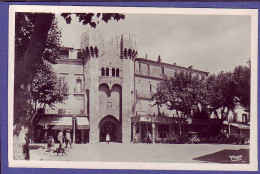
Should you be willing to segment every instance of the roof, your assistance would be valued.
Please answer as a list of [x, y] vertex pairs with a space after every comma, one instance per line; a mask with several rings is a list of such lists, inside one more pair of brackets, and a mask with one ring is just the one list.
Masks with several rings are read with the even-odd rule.
[[[184, 69], [182, 70], [188, 71], [186, 70], [191, 71], [201, 73], [208, 75], [209, 73], [210, 72], [200, 71], [202, 70], [197, 70], [192, 68], [188, 68], [180, 66], [173, 64], [165, 63], [152, 60], [141, 58], [136, 58], [135, 61], [142, 62], [153, 65], [157, 66], [166, 67], [173, 69], [175, 68], [180, 69]], [[191, 65], [190, 67], [192, 67]]]

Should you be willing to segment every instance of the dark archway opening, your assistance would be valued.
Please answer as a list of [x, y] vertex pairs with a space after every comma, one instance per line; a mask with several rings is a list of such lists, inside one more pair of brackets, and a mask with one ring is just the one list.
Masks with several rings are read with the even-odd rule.
[[110, 136], [110, 141], [113, 142], [121, 142], [120, 137], [120, 127], [119, 123], [116, 118], [115, 118], [112, 116], [106, 116], [100, 121], [99, 126], [100, 131], [99, 136], [99, 141], [101, 142], [105, 142], [106, 140], [106, 135], [109, 134]]

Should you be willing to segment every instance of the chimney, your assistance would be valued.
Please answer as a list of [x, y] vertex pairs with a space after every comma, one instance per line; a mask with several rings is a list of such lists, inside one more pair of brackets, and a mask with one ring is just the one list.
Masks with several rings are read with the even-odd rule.
[[161, 62], [161, 59], [159, 54], [157, 62]]

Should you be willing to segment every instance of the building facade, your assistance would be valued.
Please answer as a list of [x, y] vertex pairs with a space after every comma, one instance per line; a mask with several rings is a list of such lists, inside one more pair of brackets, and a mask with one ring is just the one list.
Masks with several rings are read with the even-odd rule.
[[[69, 86], [68, 99], [62, 103], [56, 104], [54, 108], [46, 108], [45, 114], [41, 115], [37, 121], [37, 126], [42, 128], [37, 137], [38, 137], [46, 131], [56, 136], [59, 130], [71, 129], [73, 133], [73, 140], [78, 143], [99, 142], [105, 141], [105, 136], [109, 133], [111, 141], [127, 143], [132, 141], [141, 142], [146, 136], [149, 131], [152, 135], [154, 142], [164, 139], [172, 139], [178, 135], [177, 119], [173, 112], [164, 107], [160, 108], [160, 113], [152, 100], [152, 95], [156, 90], [157, 85], [165, 76], [172, 77], [175, 71], [179, 71], [190, 72], [201, 77], [209, 75], [207, 72], [196, 70], [191, 67], [182, 67], [175, 64], [167, 64], [160, 61], [153, 61], [146, 58], [137, 58], [137, 38], [130, 34], [124, 34], [108, 39], [97, 33], [86, 32], [81, 36], [81, 49], [69, 48], [63, 48], [60, 58], [57, 60], [57, 64], [53, 65], [54, 70], [58, 72], [60, 76], [64, 77]], [[192, 131], [192, 127], [187, 123], [183, 125], [184, 132]]]

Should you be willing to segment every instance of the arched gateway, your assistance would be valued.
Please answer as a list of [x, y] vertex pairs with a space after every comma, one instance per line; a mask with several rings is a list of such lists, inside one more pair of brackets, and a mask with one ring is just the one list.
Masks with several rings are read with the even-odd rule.
[[107, 133], [110, 135], [110, 141], [113, 142], [121, 142], [121, 136], [122, 138], [121, 131], [121, 127], [119, 121], [113, 116], [110, 115], [105, 117], [99, 122], [99, 141], [101, 142], [105, 142]]

